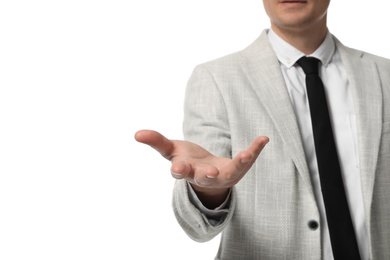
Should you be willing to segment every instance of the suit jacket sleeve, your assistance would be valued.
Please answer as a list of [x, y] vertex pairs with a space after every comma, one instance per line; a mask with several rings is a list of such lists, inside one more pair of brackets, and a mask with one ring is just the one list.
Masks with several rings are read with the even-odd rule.
[[[184, 111], [184, 119], [183, 128], [185, 140], [198, 144], [216, 156], [231, 158], [231, 144], [228, 117], [223, 98], [213, 77], [206, 67], [201, 65], [196, 67], [188, 83], [185, 100]], [[173, 195], [173, 206], [175, 215], [179, 223], [187, 234], [193, 239], [200, 242], [208, 241], [220, 233], [224, 228], [231, 218], [235, 208], [236, 201], [234, 187], [232, 191], [229, 211], [225, 219], [219, 225], [215, 226], [210, 223], [209, 219], [192, 204], [188, 197], [188, 187], [185, 180], [180, 180], [175, 183]]]

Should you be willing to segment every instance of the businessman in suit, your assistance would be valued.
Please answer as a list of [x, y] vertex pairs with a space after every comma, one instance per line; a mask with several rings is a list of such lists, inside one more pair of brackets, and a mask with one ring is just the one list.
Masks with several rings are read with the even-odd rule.
[[[188, 83], [185, 104], [184, 133], [186, 141], [169, 140], [155, 131], [143, 130], [136, 133], [136, 140], [151, 146], [172, 162], [171, 172], [176, 181], [173, 197], [174, 211], [179, 223], [191, 238], [197, 241], [208, 241], [222, 231], [221, 244], [215, 259], [390, 259], [390, 61], [370, 54], [345, 47], [328, 31], [326, 20], [329, 0], [280, 1], [276, 0], [264, 0], [264, 7], [271, 20], [271, 28], [264, 31], [256, 41], [243, 50], [196, 67]], [[321, 90], [321, 95], [311, 89], [313, 84]]]

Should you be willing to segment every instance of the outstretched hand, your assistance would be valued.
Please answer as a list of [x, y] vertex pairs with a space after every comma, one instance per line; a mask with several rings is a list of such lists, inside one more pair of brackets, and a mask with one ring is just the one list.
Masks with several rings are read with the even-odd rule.
[[172, 162], [171, 171], [172, 176], [177, 179], [185, 179], [190, 182], [200, 199], [205, 205], [211, 207], [219, 205], [227, 193], [229, 189], [241, 180], [251, 167], [269, 140], [266, 136], [261, 136], [255, 139], [248, 149], [237, 154], [233, 159], [217, 157], [213, 155], [203, 148], [193, 143], [187, 141], [169, 140], [158, 132], [150, 130], [140, 130], [135, 135], [135, 139], [139, 142], [149, 145], [160, 153], [164, 157]]

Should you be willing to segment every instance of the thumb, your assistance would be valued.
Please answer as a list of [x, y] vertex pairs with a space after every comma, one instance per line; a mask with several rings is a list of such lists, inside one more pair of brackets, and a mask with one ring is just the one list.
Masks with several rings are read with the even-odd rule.
[[146, 144], [150, 146], [156, 150], [164, 157], [169, 160], [171, 159], [171, 155], [173, 151], [174, 146], [172, 141], [168, 139], [164, 136], [158, 132], [151, 130], [141, 130], [137, 132], [136, 131], [135, 137], [134, 135], [136, 141]]

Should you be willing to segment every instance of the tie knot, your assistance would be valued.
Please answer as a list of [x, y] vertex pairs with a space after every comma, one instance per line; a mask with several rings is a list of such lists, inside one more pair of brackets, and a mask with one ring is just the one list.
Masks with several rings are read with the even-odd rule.
[[311, 57], [301, 57], [297, 62], [301, 67], [305, 73], [306, 75], [311, 74], [318, 74], [319, 67], [318, 65], [319, 61], [317, 58]]

